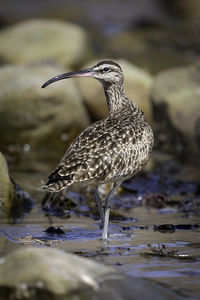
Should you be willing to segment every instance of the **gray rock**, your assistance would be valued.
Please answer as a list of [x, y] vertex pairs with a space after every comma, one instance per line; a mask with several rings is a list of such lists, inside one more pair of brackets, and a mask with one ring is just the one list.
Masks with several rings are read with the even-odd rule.
[[25, 153], [35, 149], [39, 155], [44, 150], [44, 156], [53, 151], [60, 150], [63, 152], [65, 148], [78, 133], [89, 124], [89, 118], [81, 98], [79, 90], [76, 86], [76, 82], [72, 79], [58, 82], [42, 90], [41, 85], [50, 78], [58, 74], [65, 72], [63, 69], [51, 66], [14, 66], [8, 65], [0, 68], [0, 122], [1, 126], [0, 137], [0, 141], [1, 145], [12, 145], [14, 144], [21, 145]]
[[86, 33], [80, 26], [57, 20], [35, 19], [23, 22], [5, 29], [0, 32], [0, 57], [2, 61], [9, 62], [16, 64], [28, 63], [45, 60], [55, 61], [65, 66], [70, 66], [80, 64], [85, 58], [89, 50], [88, 47], [88, 39]]
[[0, 218], [8, 219], [15, 219], [15, 220], [20, 218], [26, 213], [30, 212], [30, 211], [33, 207], [34, 202], [32, 198], [30, 197], [29, 193], [24, 191], [10, 179], [9, 172], [6, 160], [1, 152], [0, 153]]
[[78, 288], [82, 285], [87, 286], [93, 289], [96, 289], [98, 284], [97, 279], [109, 273], [113, 269], [99, 265], [91, 261], [80, 258], [72, 254], [64, 253], [55, 249], [41, 249], [32, 247], [21, 249], [16, 251], [7, 256], [1, 265], [0, 280], [0, 286], [3, 287], [12, 288], [16, 289], [15, 293], [22, 297], [26, 296], [30, 297], [32, 288], [46, 291], [53, 294], [60, 295], [65, 295]]
[[154, 107], [155, 115], [155, 119], [157, 122], [157, 127], [161, 134], [161, 136], [165, 136], [165, 142], [171, 144], [171, 149], [176, 150], [179, 154], [187, 150], [198, 153], [199, 149], [199, 131], [200, 109], [200, 63], [187, 67], [171, 69], [163, 72], [157, 75], [152, 91], [152, 95], [151, 95]]
[[[127, 94], [130, 98], [135, 100], [139, 106], [144, 112], [149, 122], [152, 122], [152, 114], [151, 103], [149, 99], [150, 90], [152, 86], [153, 81], [153, 77], [146, 72], [127, 61], [120, 59], [121, 60], [116, 60], [121, 66], [124, 72], [125, 78], [125, 90]], [[89, 79], [80, 79], [79, 82], [80, 88], [87, 107], [93, 119], [99, 119], [104, 118], [108, 114], [108, 110], [106, 102], [105, 97], [101, 84], [95, 80]], [[82, 68], [87, 68], [94, 65], [98, 61], [91, 61], [86, 65]]]
[[160, 299], [180, 299], [176, 294], [165, 288], [145, 279], [131, 277], [119, 273], [112, 268], [101, 265], [97, 263], [81, 257], [54, 249], [27, 247], [21, 248], [1, 259], [0, 270], [0, 299], [62, 299], [77, 300], [81, 299], [88, 300], [94, 299], [99, 300], [107, 299], [116, 300], [149, 299], [147, 300]]
[[0, 151], [0, 217], [7, 217], [10, 215], [10, 211], [14, 200], [14, 192], [15, 190], [14, 185], [11, 181], [9, 176], [7, 163], [2, 153]]

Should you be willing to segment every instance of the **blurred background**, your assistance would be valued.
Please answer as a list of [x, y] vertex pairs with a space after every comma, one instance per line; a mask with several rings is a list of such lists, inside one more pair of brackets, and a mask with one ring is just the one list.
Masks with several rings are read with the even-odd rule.
[[[194, 0], [66, 0], [0, 0], [0, 215], [1, 219], [0, 240], [0, 254], [3, 255], [25, 243], [37, 245], [39, 240], [44, 247], [49, 240], [62, 239], [62, 243], [56, 247], [114, 266], [131, 275], [148, 277], [186, 294], [194, 300], [199, 292], [199, 268], [200, 160], [199, 156], [200, 142], [200, 0]], [[91, 123], [107, 116], [108, 112], [102, 86], [95, 80], [87, 78], [64, 80], [55, 83], [42, 90], [41, 85], [50, 78], [59, 74], [92, 66], [103, 58], [117, 61], [122, 66], [125, 77], [125, 89], [128, 96], [136, 101], [145, 114], [154, 131], [155, 143], [151, 158], [143, 173], [123, 184], [113, 202], [110, 221], [110, 230], [113, 235], [104, 248], [99, 240], [98, 217], [90, 187], [80, 189], [71, 187], [64, 193], [50, 196], [40, 189], [51, 171], [56, 167], [67, 148], [77, 135]], [[45, 230], [50, 224], [61, 226], [65, 232], [61, 237], [49, 233]], [[158, 249], [150, 247], [154, 251], [148, 257], [143, 255], [149, 244], [158, 245]], [[107, 190], [101, 190], [103, 196]], [[165, 246], [159, 247], [162, 242]]]
[[108, 114], [102, 89], [99, 83], [89, 79], [60, 82], [43, 90], [39, 88], [49, 78], [63, 72], [91, 66], [102, 58], [114, 59], [121, 64], [125, 74], [125, 85], [128, 96], [134, 99], [143, 110], [155, 133], [155, 154], [157, 163], [176, 159], [185, 163], [196, 164], [199, 159], [200, 137], [200, 65], [199, 60], [200, 42], [199, 38], [200, 30], [199, 18], [200, 14], [200, 4], [198, 0], [176, 0], [172, 1], [162, 0], [150, 0], [100, 1], [88, 0], [84, 1], [60, 0], [56, 1], [46, 0], [38, 1], [34, 0], [1, 0], [0, 9], [0, 133], [0, 149], [5, 155], [11, 168], [48, 172], [55, 164], [76, 135], [92, 121], [96, 121]]

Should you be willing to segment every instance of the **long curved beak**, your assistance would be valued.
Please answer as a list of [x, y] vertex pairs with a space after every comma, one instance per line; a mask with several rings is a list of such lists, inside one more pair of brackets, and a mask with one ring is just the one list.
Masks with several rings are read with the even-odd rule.
[[42, 85], [42, 88], [44, 88], [54, 82], [65, 79], [69, 78], [78, 77], [93, 77], [94, 72], [92, 68], [88, 68], [90, 69], [81, 70], [58, 75], [50, 79]]

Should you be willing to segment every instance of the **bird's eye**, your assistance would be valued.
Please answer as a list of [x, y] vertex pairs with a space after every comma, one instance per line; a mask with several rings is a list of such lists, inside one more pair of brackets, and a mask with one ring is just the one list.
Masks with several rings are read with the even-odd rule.
[[104, 67], [103, 70], [105, 72], [107, 72], [109, 69], [109, 67]]

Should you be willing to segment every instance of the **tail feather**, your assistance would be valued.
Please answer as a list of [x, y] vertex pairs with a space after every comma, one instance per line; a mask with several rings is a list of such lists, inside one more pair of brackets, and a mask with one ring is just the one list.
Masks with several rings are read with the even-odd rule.
[[48, 178], [48, 182], [44, 185], [41, 187], [44, 189], [48, 189], [48, 190], [53, 192], [57, 192], [72, 184], [73, 182], [73, 178], [74, 174], [72, 174], [64, 176], [60, 175], [59, 172], [62, 167], [58, 167], [57, 169], [52, 172], [52, 173]]
[[47, 189], [52, 192], [56, 192], [60, 191], [68, 186], [69, 186], [73, 183], [72, 179], [71, 181], [65, 180], [58, 180], [60, 181], [50, 182], [49, 181], [44, 185], [42, 187], [43, 189]]
[[68, 181], [72, 180], [72, 179], [74, 175], [75, 174], [65, 175], [67, 176], [61, 175], [59, 173], [60, 168], [58, 169], [57, 169], [48, 177], [48, 181], [47, 184], [49, 184], [55, 182], [64, 180]]

